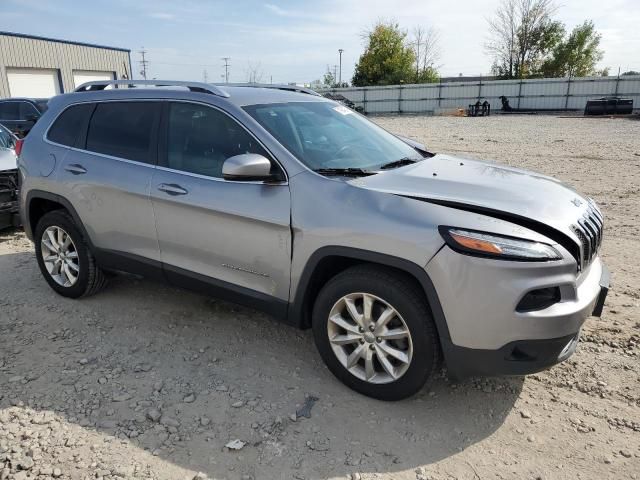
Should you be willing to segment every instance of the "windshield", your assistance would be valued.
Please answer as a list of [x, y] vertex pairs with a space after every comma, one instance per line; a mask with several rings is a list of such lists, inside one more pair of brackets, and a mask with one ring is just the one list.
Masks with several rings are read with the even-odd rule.
[[417, 161], [423, 158], [418, 152], [405, 143], [347, 107], [330, 102], [301, 102], [297, 103], [254, 105], [243, 107], [247, 112], [276, 138], [285, 147], [308, 167], [314, 170], [327, 169], [351, 169], [376, 170], [383, 166], [395, 161], [410, 159]]

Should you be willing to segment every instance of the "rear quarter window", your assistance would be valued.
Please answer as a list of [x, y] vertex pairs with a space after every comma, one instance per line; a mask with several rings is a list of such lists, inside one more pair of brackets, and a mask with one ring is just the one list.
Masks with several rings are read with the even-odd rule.
[[49, 130], [47, 137], [49, 141], [70, 147], [77, 146], [80, 140], [80, 135], [84, 130], [94, 106], [93, 104], [83, 104], [69, 107], [58, 116]]

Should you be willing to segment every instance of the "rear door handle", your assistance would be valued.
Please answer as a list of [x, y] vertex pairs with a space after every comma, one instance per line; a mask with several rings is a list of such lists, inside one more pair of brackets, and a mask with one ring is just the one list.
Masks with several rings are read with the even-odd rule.
[[176, 184], [167, 184], [163, 183], [158, 186], [158, 190], [159, 190], [173, 196], [189, 194], [187, 190]]
[[77, 164], [69, 164], [69, 165], [65, 167], [65, 170], [73, 174], [74, 175], [86, 174], [87, 170], [81, 165]]

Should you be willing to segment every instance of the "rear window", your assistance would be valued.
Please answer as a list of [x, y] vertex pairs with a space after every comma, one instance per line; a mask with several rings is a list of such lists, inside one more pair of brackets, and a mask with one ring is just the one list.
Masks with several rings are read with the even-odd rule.
[[76, 146], [80, 134], [84, 129], [89, 116], [94, 107], [92, 103], [73, 106], [67, 109], [58, 117], [49, 130], [47, 139], [53, 142], [70, 147]]
[[39, 111], [42, 113], [44, 113], [48, 108], [48, 100], [36, 100], [35, 102]]
[[0, 102], [0, 120], [19, 120], [19, 103], [14, 101], [9, 102]]
[[32, 103], [28, 102], [19, 102], [19, 115], [21, 120], [25, 120], [30, 119], [34, 117], [39, 117], [41, 113]]
[[110, 102], [98, 104], [91, 119], [87, 136], [86, 150], [135, 161], [150, 163], [150, 146], [153, 129], [159, 107], [156, 102]]

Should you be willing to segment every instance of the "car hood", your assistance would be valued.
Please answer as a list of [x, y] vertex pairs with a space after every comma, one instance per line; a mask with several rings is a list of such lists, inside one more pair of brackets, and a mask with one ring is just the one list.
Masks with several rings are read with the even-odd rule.
[[13, 150], [2, 148], [0, 148], [0, 171], [13, 170], [17, 168], [16, 156]]
[[588, 200], [569, 187], [554, 178], [528, 171], [475, 160], [464, 159], [442, 154], [437, 154], [432, 157], [411, 165], [391, 170], [375, 175], [353, 179], [349, 183], [359, 187], [423, 200], [459, 208], [472, 207], [475, 211], [497, 212], [509, 214], [539, 223], [543, 223], [573, 237], [573, 233], [570, 228], [584, 212], [588, 204]]

